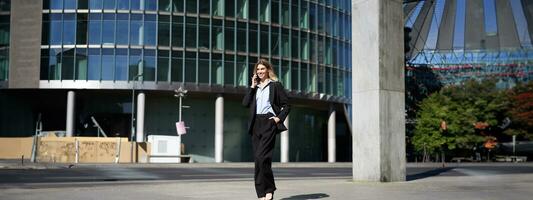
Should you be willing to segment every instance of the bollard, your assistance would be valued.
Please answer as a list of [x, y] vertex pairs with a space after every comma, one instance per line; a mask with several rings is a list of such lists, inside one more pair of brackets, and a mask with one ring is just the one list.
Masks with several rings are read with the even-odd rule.
[[22, 155], [21, 160], [21, 165], [24, 165], [24, 155]]

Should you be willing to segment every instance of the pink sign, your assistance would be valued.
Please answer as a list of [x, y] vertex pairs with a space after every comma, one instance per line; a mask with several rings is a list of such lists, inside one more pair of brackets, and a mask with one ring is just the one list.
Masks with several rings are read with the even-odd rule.
[[185, 123], [182, 121], [178, 122], [176, 122], [176, 124], [177, 134], [181, 136], [181, 135], [186, 134], [186, 130]]

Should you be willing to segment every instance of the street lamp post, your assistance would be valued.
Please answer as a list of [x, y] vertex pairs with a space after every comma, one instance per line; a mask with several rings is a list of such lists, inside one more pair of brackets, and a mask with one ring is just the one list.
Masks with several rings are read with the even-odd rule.
[[134, 147], [135, 126], [134, 124], [135, 122], [134, 113], [135, 115], [135, 83], [138, 78], [143, 77], [143, 74], [138, 74], [132, 78], [132, 98], [131, 117], [131, 132], [130, 139], [131, 145], [130, 154], [131, 152], [130, 162], [133, 163]]
[[[179, 99], [179, 109], [178, 122], [181, 122], [182, 120], [182, 108], [187, 108], [190, 106], [183, 106], [182, 103], [182, 98], [186, 95], [188, 91], [183, 89], [181, 86], [176, 90], [173, 91], [175, 92], [174, 97], [175, 97]], [[181, 135], [178, 134], [178, 155], [181, 156]], [[181, 161], [181, 157], [179, 157], [178, 160], [179, 164]]]

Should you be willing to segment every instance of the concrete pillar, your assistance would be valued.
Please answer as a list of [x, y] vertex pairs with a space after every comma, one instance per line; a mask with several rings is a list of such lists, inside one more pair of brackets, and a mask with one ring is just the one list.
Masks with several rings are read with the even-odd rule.
[[145, 93], [140, 91], [137, 97], [137, 108], [136, 127], [136, 142], [144, 142], [145, 137], [144, 134], [144, 128], [145, 104]]
[[215, 162], [220, 163], [224, 162], [223, 161], [223, 134], [224, 108], [224, 99], [222, 95], [218, 95], [216, 99], [215, 106]]
[[[288, 163], [289, 161], [289, 132], [288, 130], [280, 133], [280, 139], [281, 147], [280, 145], [281, 150], [281, 154], [280, 159], [282, 163]], [[289, 116], [291, 115], [288, 115], [283, 123], [288, 129], [289, 127]]]
[[67, 104], [66, 123], [66, 136], [68, 137], [72, 137], [74, 132], [75, 104], [75, 92], [73, 91], [68, 91], [67, 96]]
[[353, 180], [358, 181], [405, 181], [406, 177], [405, 166], [405, 136], [404, 85], [403, 46], [403, 23], [402, 0], [374, 0], [370, 1], [354, 0], [352, 4], [352, 74], [353, 79], [352, 84], [353, 91], [352, 95], [353, 115]]
[[333, 106], [333, 104], [330, 109], [328, 123], [328, 130], [327, 134], [328, 148], [328, 162], [331, 163], [335, 163], [336, 161], [336, 112]]

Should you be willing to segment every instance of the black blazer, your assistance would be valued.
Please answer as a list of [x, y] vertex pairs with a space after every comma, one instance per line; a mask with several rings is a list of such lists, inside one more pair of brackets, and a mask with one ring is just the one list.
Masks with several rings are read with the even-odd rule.
[[[280, 120], [276, 125], [277, 127], [277, 134], [283, 131], [288, 130], [283, 123], [289, 113], [290, 109], [290, 105], [288, 103], [288, 97], [283, 86], [280, 82], [276, 81], [269, 82], [269, 98], [272, 108], [276, 115]], [[248, 124], [248, 133], [252, 134], [253, 125], [255, 121], [256, 109], [256, 100], [255, 96], [256, 94], [257, 88], [252, 88], [250, 87], [248, 91], [244, 97], [242, 103], [244, 107], [250, 108], [250, 120]]]

